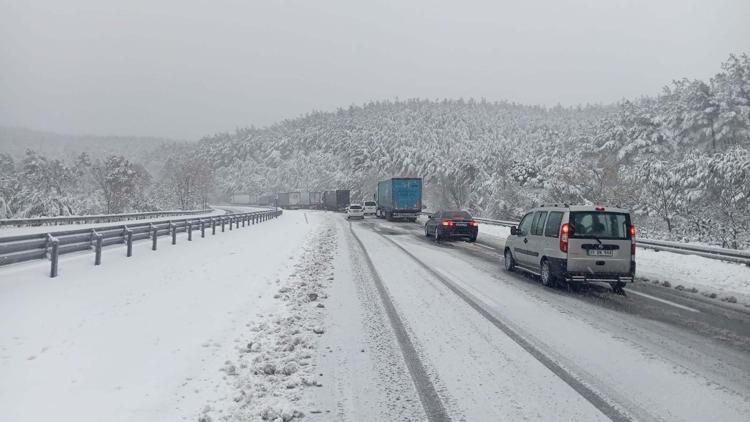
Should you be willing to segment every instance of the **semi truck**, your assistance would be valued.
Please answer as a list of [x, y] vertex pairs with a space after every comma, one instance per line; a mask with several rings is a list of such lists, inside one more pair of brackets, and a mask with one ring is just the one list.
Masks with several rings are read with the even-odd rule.
[[322, 199], [323, 192], [309, 192], [310, 206], [310, 208], [317, 209], [323, 208], [322, 207], [323, 197]]
[[324, 209], [332, 211], [340, 211], [344, 209], [349, 205], [350, 201], [350, 190], [333, 190], [323, 192], [323, 205]]
[[422, 178], [392, 178], [378, 182], [377, 190], [375, 194], [375, 200], [377, 204], [376, 212], [376, 216], [380, 218], [385, 218], [390, 221], [397, 220], [406, 220], [414, 222], [420, 214], [422, 209]]

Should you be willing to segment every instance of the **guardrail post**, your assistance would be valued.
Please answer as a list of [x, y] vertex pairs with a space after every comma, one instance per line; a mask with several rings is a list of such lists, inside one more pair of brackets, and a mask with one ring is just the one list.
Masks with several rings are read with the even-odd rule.
[[157, 250], [157, 239], [158, 229], [151, 226], [152, 227], [151, 231], [152, 237], [152, 250], [155, 251]]
[[188, 235], [188, 241], [192, 241], [192, 225], [190, 222], [186, 222], [186, 228]]
[[239, 229], [237, 228], [241, 227], [239, 226], [240, 222], [240, 217], [236, 217], [235, 220], [235, 228]]
[[131, 257], [132, 255], [132, 239], [133, 233], [131, 229], [126, 228], [126, 249], [127, 247], [126, 253], [126, 257]]
[[175, 225], [171, 222], [170, 221], [169, 226], [171, 232], [172, 240], [172, 245], [176, 245], [176, 225]]
[[242, 222], [242, 226], [244, 229], [246, 221], [247, 217], [248, 216], [244, 215], [241, 218]]
[[48, 241], [50, 245], [51, 249], [50, 256], [51, 261], [50, 276], [52, 278], [57, 277], [58, 273], [58, 259], [59, 253], [58, 249], [59, 245], [59, 240], [55, 238], [48, 234]]
[[221, 232], [225, 232], [225, 219], [226, 219], [225, 217], [221, 217]]
[[97, 266], [101, 264], [102, 242], [103, 238], [101, 234], [94, 232], [95, 238], [96, 238], [95, 247], [95, 260], [94, 265], [98, 265]]
[[200, 222], [201, 238], [205, 238], [205, 223], [201, 218]]

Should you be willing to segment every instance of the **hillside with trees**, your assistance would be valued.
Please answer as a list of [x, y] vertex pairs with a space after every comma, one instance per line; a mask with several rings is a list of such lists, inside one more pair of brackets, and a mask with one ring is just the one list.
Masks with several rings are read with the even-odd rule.
[[370, 197], [378, 179], [395, 176], [422, 176], [425, 180], [427, 206], [465, 208], [485, 217], [517, 218], [525, 209], [542, 202], [595, 203], [618, 205], [634, 209], [644, 234], [670, 238], [698, 239], [731, 247], [747, 246], [750, 220], [750, 56], [730, 56], [710, 81], [679, 79], [664, 88], [658, 95], [623, 101], [615, 105], [547, 108], [481, 100], [415, 100], [374, 102], [326, 113], [316, 112], [265, 128], [248, 128], [203, 139], [200, 152], [216, 171], [217, 188], [225, 195], [237, 192], [262, 193], [291, 190], [353, 189], [353, 198]]

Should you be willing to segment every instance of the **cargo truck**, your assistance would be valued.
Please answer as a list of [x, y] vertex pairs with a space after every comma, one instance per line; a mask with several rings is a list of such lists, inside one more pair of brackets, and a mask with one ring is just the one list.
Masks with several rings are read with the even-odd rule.
[[422, 209], [422, 178], [392, 178], [378, 182], [377, 190], [375, 196], [375, 200], [377, 204], [376, 216], [380, 218], [385, 218], [390, 221], [395, 220], [406, 220], [414, 222], [420, 214]]
[[345, 209], [349, 204], [350, 200], [350, 190], [335, 190], [333, 191], [327, 191], [323, 192], [323, 205], [326, 210], [335, 211], [341, 211]]
[[277, 206], [286, 209], [288, 209], [290, 205], [290, 195], [287, 191], [286, 193], [278, 193], [277, 196]]
[[310, 208], [314, 209], [318, 209], [322, 208], [322, 197], [323, 193], [321, 192], [310, 192], [309, 194], [310, 204]]

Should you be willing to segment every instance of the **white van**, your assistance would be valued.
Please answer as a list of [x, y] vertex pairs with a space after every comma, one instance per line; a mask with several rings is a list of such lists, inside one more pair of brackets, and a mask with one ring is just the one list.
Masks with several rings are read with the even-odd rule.
[[364, 207], [363, 205], [364, 211], [364, 215], [376, 215], [377, 207], [377, 203], [374, 201], [364, 201]]
[[524, 216], [517, 227], [511, 227], [511, 235], [507, 239], [504, 251], [505, 268], [509, 271], [519, 269], [539, 276], [544, 285], [551, 286], [564, 281], [575, 287], [588, 282], [608, 282], [616, 292], [622, 292], [623, 287], [634, 280], [636, 266], [635, 259], [635, 229], [630, 212], [624, 209], [599, 206], [572, 206], [555, 204], [535, 208]]

